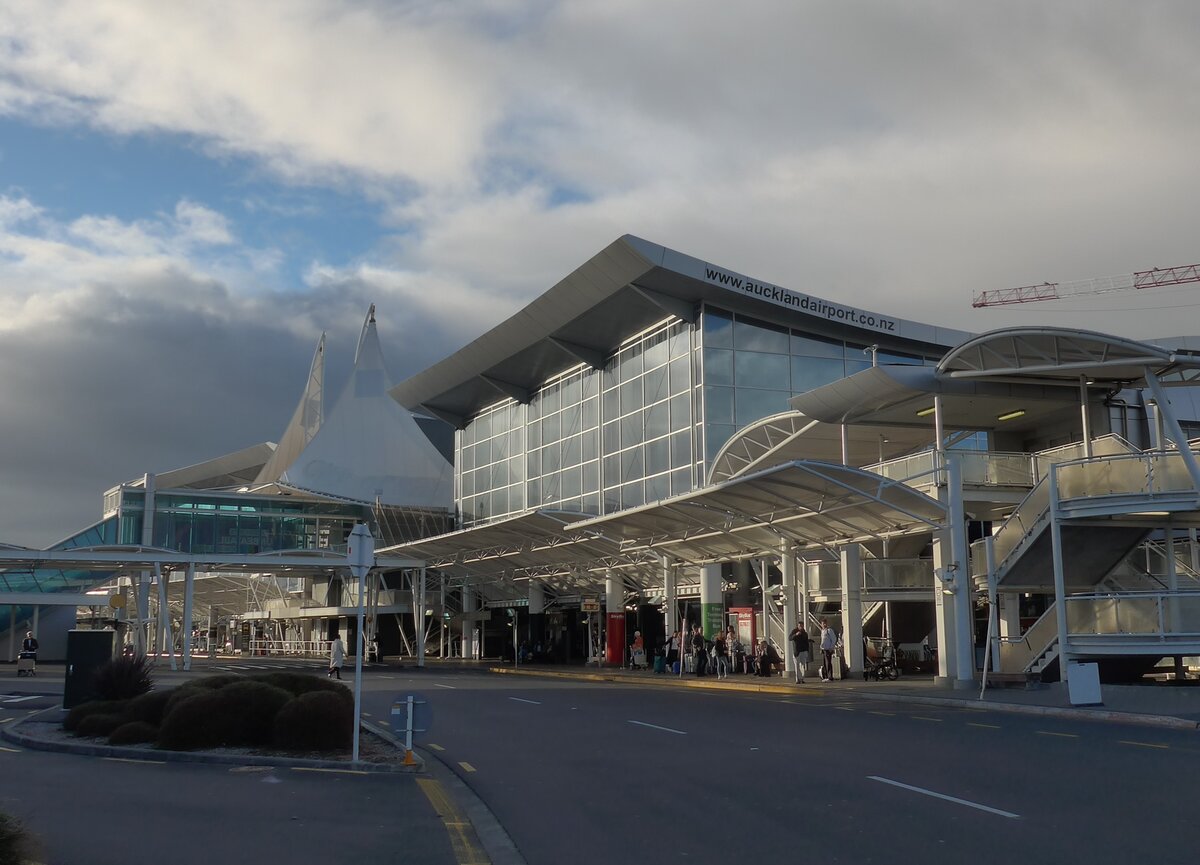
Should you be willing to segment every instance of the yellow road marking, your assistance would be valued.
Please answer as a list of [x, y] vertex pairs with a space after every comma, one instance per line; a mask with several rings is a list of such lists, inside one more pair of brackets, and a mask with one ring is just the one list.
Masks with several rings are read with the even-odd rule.
[[464, 761], [460, 761], [459, 764], [466, 772], [473, 773], [477, 771], [472, 765]]
[[1077, 734], [1047, 731], [1036, 731], [1037, 734], [1044, 735], [1068, 738], [1078, 738]]
[[428, 743], [427, 747], [433, 750], [440, 752], [446, 750], [442, 746], [432, 743]]
[[1150, 743], [1124, 740], [1120, 740], [1119, 743], [1134, 746], [1159, 749], [1170, 749], [1169, 745], [1154, 743]]
[[994, 729], [1001, 729], [1000, 725], [996, 725], [974, 722], [967, 722], [968, 726], [983, 728]]
[[331, 768], [317, 767], [291, 767], [293, 771], [298, 771], [322, 773], [346, 774], [359, 775], [368, 775], [368, 772], [360, 770]]
[[145, 759], [111, 757], [110, 757], [104, 757], [103, 759], [108, 761], [157, 765], [165, 765], [165, 761], [160, 761]]
[[438, 781], [428, 778], [417, 778], [418, 785], [446, 827], [456, 861], [461, 865], [486, 865], [491, 861], [482, 849], [469, 822], [447, 794]]

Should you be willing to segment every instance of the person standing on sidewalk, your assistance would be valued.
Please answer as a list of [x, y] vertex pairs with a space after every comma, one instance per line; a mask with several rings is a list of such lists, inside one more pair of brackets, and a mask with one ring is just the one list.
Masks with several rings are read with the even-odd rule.
[[803, 684], [810, 645], [809, 637], [803, 623], [799, 622], [789, 636], [791, 641], [795, 664], [795, 680], [797, 684]]
[[821, 620], [821, 640], [820, 645], [823, 657], [821, 676], [822, 681], [831, 681], [833, 674], [833, 654], [837, 647], [837, 636], [826, 620]]
[[715, 662], [717, 679], [728, 678], [729, 668], [728, 647], [726, 643], [724, 635], [718, 631], [713, 642], [713, 653]]
[[700, 677], [705, 676], [706, 658], [705, 641], [701, 626], [697, 625], [694, 629], [691, 639], [691, 648], [693, 653], [695, 666], [695, 676]]

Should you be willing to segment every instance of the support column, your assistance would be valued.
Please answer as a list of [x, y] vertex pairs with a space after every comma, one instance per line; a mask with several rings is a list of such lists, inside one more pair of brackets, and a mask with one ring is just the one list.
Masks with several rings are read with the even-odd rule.
[[168, 655], [171, 671], [177, 671], [177, 665], [173, 645], [173, 636], [170, 625], [170, 615], [168, 601], [168, 589], [169, 573], [164, 575], [160, 564], [155, 562], [155, 576], [158, 586], [158, 652], [160, 657], [164, 648]]
[[[417, 666], [422, 669], [425, 665], [427, 624], [426, 619], [426, 596], [425, 585], [426, 569], [423, 565], [417, 570], [419, 583], [418, 602], [419, 608], [417, 642]], [[376, 596], [376, 610], [377, 608], [378, 596]]]
[[780, 545], [780, 566], [783, 590], [783, 612], [784, 644], [782, 654], [784, 658], [785, 672], [794, 674], [797, 661], [793, 654], [789, 638], [796, 625], [796, 562], [790, 540], [783, 539]]
[[[720, 563], [701, 566], [699, 576], [701, 621], [704, 637], [711, 640], [721, 626], [721, 620], [723, 609], [721, 570]], [[760, 634], [759, 639], [765, 638], [765, 634]], [[764, 620], [766, 615], [764, 608]]]
[[9, 633], [8, 662], [13, 664], [16, 660], [16, 605], [9, 605]]
[[610, 571], [605, 576], [606, 598], [605, 662], [613, 666], [623, 666], [625, 653], [625, 627], [624, 588], [622, 580]]
[[439, 588], [440, 592], [439, 619], [440, 652], [439, 657], [444, 660], [447, 656], [447, 645], [448, 629], [446, 623], [446, 580], [444, 574], [439, 574]]
[[192, 636], [193, 632], [192, 623], [193, 613], [195, 566], [193, 562], [188, 562], [185, 573], [185, 590], [183, 624], [183, 669], [188, 672], [191, 668], [193, 645]]
[[542, 644], [544, 653], [546, 638], [545, 613], [545, 595], [544, 582], [530, 579], [528, 589], [528, 636], [531, 652], [537, 645]]
[[954, 609], [951, 596], [944, 580], [948, 572], [948, 567], [953, 561], [950, 546], [949, 529], [943, 529], [934, 533], [933, 556], [935, 575], [934, 585], [935, 609], [935, 623], [933, 647], [936, 652], [937, 665], [936, 684], [947, 686], [952, 684], [955, 671], [955, 657], [956, 641]]
[[862, 633], [862, 610], [861, 595], [863, 578], [862, 574], [861, 547], [857, 544], [849, 544], [840, 549], [842, 605], [842, 639], [847, 668], [844, 674], [847, 678], [862, 672], [864, 666]]
[[1082, 375], [1079, 378], [1082, 430], [1082, 436], [1085, 458], [1091, 459], [1093, 455], [1092, 444], [1092, 435], [1088, 402], [1087, 377]]
[[37, 638], [39, 634], [40, 620], [40, 606], [36, 605], [33, 608], [32, 626], [31, 627], [35, 638]]
[[966, 517], [963, 501], [960, 461], [956, 456], [950, 456], [947, 461], [948, 510], [951, 553], [955, 567], [955, 582], [954, 598], [956, 649], [956, 688], [973, 688], [975, 673], [974, 632], [974, 602], [975, 588], [969, 564], [969, 548], [967, 542]]
[[143, 657], [147, 652], [147, 635], [146, 630], [149, 619], [149, 604], [150, 572], [144, 570], [140, 572], [136, 588], [137, 625], [136, 627], [134, 647], [136, 654]]
[[1059, 496], [1056, 470], [1052, 465], [1048, 478], [1050, 527], [1052, 546], [1052, 558], [1059, 650], [1060, 680], [1065, 684], [1068, 680], [1069, 659], [1068, 646], [1068, 621], [1067, 617], [1062, 534], [1059, 513]]
[[1175, 444], [1193, 481], [1194, 488], [1200, 493], [1200, 466], [1191, 450], [1188, 440], [1182, 431], [1165, 390], [1150, 368], [1144, 368], [1144, 375], [1157, 403], [1160, 418], [1166, 432]]
[[661, 560], [664, 589], [664, 624], [666, 641], [669, 641], [675, 630], [675, 626], [678, 622], [677, 603], [677, 571], [673, 562], [668, 556], [663, 556]]
[[[475, 622], [465, 617], [461, 623], [461, 655], [463, 659], [473, 658], [475, 654], [474, 635]], [[470, 613], [475, 611], [475, 598], [474, 593], [469, 586], [465, 585], [461, 588], [462, 596], [462, 613]]]

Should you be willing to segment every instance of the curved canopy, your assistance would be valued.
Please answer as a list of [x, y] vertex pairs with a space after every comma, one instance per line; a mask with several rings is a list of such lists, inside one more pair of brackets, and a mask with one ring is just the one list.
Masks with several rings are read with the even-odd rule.
[[[730, 438], [714, 458], [709, 474], [709, 483], [724, 481], [779, 463], [806, 459], [840, 463], [842, 457], [842, 428], [840, 424], [823, 423], [796, 411], [788, 411], [764, 418], [743, 428]], [[849, 463], [855, 466], [863, 466], [905, 454], [932, 443], [932, 430], [923, 428], [874, 426], [869, 428], [846, 427]]]
[[937, 375], [958, 378], [1036, 375], [1039, 379], [1057, 378], [1077, 382], [1080, 376], [1106, 381], [1136, 381], [1142, 379], [1144, 367], [1163, 368], [1178, 359], [1172, 352], [1155, 345], [1097, 332], [1060, 327], [1017, 327], [995, 330], [970, 339], [948, 352], [937, 365]]

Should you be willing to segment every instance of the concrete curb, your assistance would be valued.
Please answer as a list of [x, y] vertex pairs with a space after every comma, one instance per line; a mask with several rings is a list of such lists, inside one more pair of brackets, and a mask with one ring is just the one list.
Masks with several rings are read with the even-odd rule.
[[796, 695], [830, 695], [842, 692], [873, 699], [956, 708], [972, 711], [990, 711], [1112, 723], [1119, 723], [1196, 732], [1200, 722], [1178, 717], [1106, 710], [1039, 706], [1025, 704], [923, 696], [859, 688], [855, 686], [836, 686], [830, 690], [802, 685], [757, 685], [708, 681], [692, 678], [669, 677], [665, 680], [649, 680], [627, 677], [614, 673], [576, 673], [494, 667], [487, 671], [492, 673], [652, 686], [739, 692]]
[[290, 768], [304, 768], [355, 771], [376, 774], [411, 774], [419, 771], [419, 767], [412, 767], [365, 763], [353, 764], [348, 761], [324, 760], [253, 755], [216, 754], [200, 752], [182, 752], [84, 743], [51, 741], [23, 733], [18, 729], [26, 722], [46, 712], [61, 711], [55, 707], [36, 712], [1, 728], [0, 737], [9, 742], [34, 750], [126, 759], [239, 766], [268, 766]]

